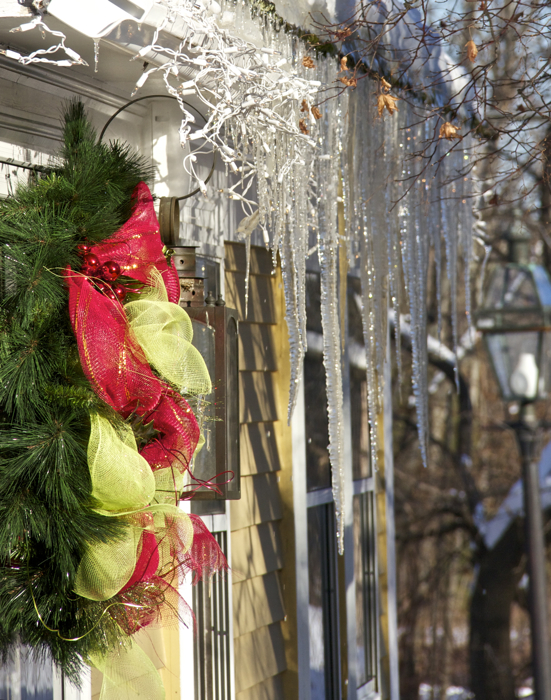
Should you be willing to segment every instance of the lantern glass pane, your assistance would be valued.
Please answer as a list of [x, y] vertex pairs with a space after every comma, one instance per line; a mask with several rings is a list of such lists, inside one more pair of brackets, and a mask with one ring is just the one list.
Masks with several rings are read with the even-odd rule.
[[534, 307], [540, 305], [539, 298], [530, 270], [525, 268], [513, 266], [499, 267], [494, 270], [486, 295], [484, 309], [505, 309]]
[[485, 338], [503, 398], [507, 400], [535, 399], [538, 393], [540, 337], [539, 331], [529, 331], [525, 332], [516, 332], [488, 334]]
[[[216, 428], [214, 391], [199, 399], [196, 412], [201, 431], [205, 441], [201, 449], [195, 453], [193, 460], [193, 474], [195, 479], [207, 481], [213, 478], [216, 474]], [[193, 329], [193, 344], [198, 350], [205, 361], [214, 385], [215, 376], [215, 333], [213, 328], [192, 319]], [[208, 487], [200, 487], [197, 492], [208, 492]]]

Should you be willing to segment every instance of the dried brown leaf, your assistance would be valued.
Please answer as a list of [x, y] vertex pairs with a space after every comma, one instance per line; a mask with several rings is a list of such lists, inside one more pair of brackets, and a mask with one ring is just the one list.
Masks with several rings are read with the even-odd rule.
[[470, 40], [465, 46], [467, 50], [467, 55], [468, 59], [472, 62], [475, 62], [476, 59], [478, 54], [478, 50], [474, 41]]
[[340, 67], [341, 71], [345, 71], [348, 70], [347, 59], [347, 57], [345, 56], [341, 58], [340, 63]]
[[335, 34], [335, 39], [338, 41], [342, 41], [349, 37], [352, 33], [352, 29], [348, 27], [336, 31]]
[[387, 82], [385, 78], [381, 78], [381, 83], [383, 91], [388, 93], [389, 92], [391, 88], [391, 84]]
[[302, 65], [307, 68], [315, 68], [316, 64], [310, 56], [304, 56], [302, 60]]
[[304, 113], [309, 113], [310, 111], [309, 105], [308, 104], [306, 100], [303, 100], [301, 106], [300, 111]]
[[342, 78], [339, 78], [340, 82], [347, 86], [348, 87], [356, 87], [357, 83], [357, 79], [354, 77], [349, 78], [345, 77], [341, 77]]
[[439, 138], [444, 138], [450, 140], [457, 139], [461, 139], [461, 135], [457, 133], [460, 128], [453, 125], [449, 122], [446, 122], [441, 126], [439, 134]]
[[314, 105], [311, 109], [311, 112], [315, 119], [317, 120], [321, 119], [322, 115], [319, 109], [315, 106]]
[[305, 119], [300, 119], [299, 124], [299, 128], [302, 133], [306, 135], [309, 134], [309, 130], [306, 123]]
[[381, 94], [378, 98], [377, 103], [377, 107], [379, 116], [383, 115], [385, 108], [391, 115], [398, 110], [395, 103], [400, 99], [387, 94]]

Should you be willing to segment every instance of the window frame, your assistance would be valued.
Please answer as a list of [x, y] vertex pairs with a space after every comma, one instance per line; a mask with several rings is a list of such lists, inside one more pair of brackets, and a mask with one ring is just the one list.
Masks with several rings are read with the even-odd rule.
[[[225, 554], [231, 569], [222, 574], [217, 574], [218, 580], [193, 585], [189, 576], [180, 588], [180, 593], [183, 599], [192, 609], [195, 616], [197, 629], [180, 624], [179, 630], [180, 652], [180, 677], [181, 697], [197, 700], [235, 700], [234, 642], [233, 633], [233, 606], [231, 564], [231, 532], [229, 508], [226, 501], [216, 501], [218, 505], [222, 503], [225, 507], [225, 513], [198, 516], [219, 542], [221, 537], [225, 538]], [[199, 605], [204, 604], [211, 596], [214, 587], [224, 589], [225, 599], [219, 609], [223, 608], [224, 622], [227, 629], [212, 631], [227, 638], [227, 657], [225, 686], [228, 692], [226, 696], [214, 693], [215, 674], [213, 672], [212, 684], [205, 689], [197, 678], [197, 671], [199, 667], [203, 670], [212, 670], [215, 666], [213, 646], [207, 643], [207, 655], [210, 659], [198, 655], [204, 648], [202, 641], [207, 638], [206, 630], [200, 628], [205, 610], [200, 610]], [[192, 501], [185, 501], [180, 504], [180, 508], [186, 512], [190, 513]], [[209, 688], [213, 688], [211, 697], [207, 696]]]

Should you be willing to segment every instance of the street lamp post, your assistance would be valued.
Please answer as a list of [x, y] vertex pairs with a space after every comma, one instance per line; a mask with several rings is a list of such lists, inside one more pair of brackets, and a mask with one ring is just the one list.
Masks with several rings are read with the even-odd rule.
[[523, 404], [519, 415], [520, 419], [515, 427], [522, 460], [523, 495], [524, 499], [526, 544], [528, 554], [527, 561], [529, 580], [529, 596], [534, 684], [536, 700], [551, 700], [551, 661], [549, 645], [548, 616], [545, 564], [545, 553], [537, 455], [538, 449], [537, 430], [538, 426], [533, 404]]
[[503, 399], [520, 403], [519, 418], [513, 425], [521, 454], [525, 518], [525, 531], [529, 585], [529, 599], [535, 700], [551, 700], [551, 656], [549, 642], [544, 540], [538, 468], [538, 423], [533, 403], [539, 398], [545, 398], [551, 387], [551, 280], [544, 267], [529, 263], [529, 236], [518, 223], [508, 235], [510, 262], [495, 266], [489, 280], [482, 306], [477, 313], [477, 326], [484, 334], [486, 345]]

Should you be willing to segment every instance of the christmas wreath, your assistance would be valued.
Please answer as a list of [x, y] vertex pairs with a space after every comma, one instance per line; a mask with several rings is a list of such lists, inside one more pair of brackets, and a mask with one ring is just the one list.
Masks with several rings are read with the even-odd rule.
[[227, 566], [223, 555], [199, 518], [184, 513], [177, 505], [200, 433], [191, 405], [193, 396], [211, 391], [207, 369], [191, 342], [191, 320], [178, 304], [180, 287], [176, 271], [165, 255], [151, 195], [145, 182], [151, 174], [144, 160], [119, 143], [99, 144], [81, 103], [70, 103], [64, 116], [64, 140], [59, 168], [18, 188], [15, 196], [0, 203], [0, 647], [5, 659], [15, 644], [27, 644], [38, 655], [47, 655], [77, 685], [83, 664], [95, 664], [104, 674], [102, 698], [164, 697], [159, 675], [132, 637], [139, 629], [180, 616], [183, 606], [177, 589], [181, 578], [191, 572], [196, 580]]

